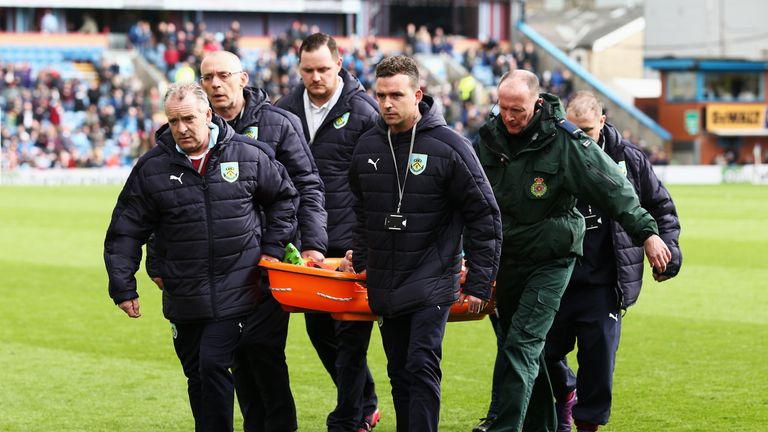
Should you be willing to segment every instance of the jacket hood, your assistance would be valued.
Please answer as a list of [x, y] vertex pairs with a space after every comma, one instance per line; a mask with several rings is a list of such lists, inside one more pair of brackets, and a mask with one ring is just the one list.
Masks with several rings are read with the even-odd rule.
[[[342, 79], [342, 90], [340, 98], [336, 105], [332, 107], [328, 115], [328, 118], [332, 119], [340, 115], [349, 110], [352, 106], [351, 99], [361, 92], [365, 92], [364, 88], [357, 78], [344, 69], [340, 69], [339, 75]], [[303, 99], [303, 86], [300, 94]]]
[[218, 134], [217, 144], [230, 141], [235, 133], [234, 129], [225, 121], [221, 117], [214, 113], [211, 121], [218, 126], [219, 130], [219, 136]]
[[540, 93], [540, 96], [546, 104], [550, 105], [552, 110], [551, 115], [559, 119], [566, 119], [566, 114], [565, 109], [560, 99], [556, 96], [552, 94], [548, 93]]
[[[446, 125], [445, 119], [439, 112], [437, 107], [434, 103], [434, 98], [426, 94], [424, 94], [421, 101], [418, 106], [421, 117], [416, 126], [416, 132], [421, 133], [434, 128]], [[376, 127], [381, 133], [386, 134], [388, 127], [382, 116], [376, 121]]]
[[611, 124], [606, 122], [601, 132], [606, 144], [606, 148], [611, 148], [619, 146], [623, 143], [623, 138], [618, 130]]
[[[170, 137], [171, 133], [169, 125], [166, 121], [166, 123], [160, 126], [155, 132], [155, 139], [156, 143], [160, 144], [161, 143], [161, 138], [166, 134]], [[165, 142], [168, 138], [166, 137], [162, 142]]]
[[357, 93], [361, 91], [365, 93], [365, 89], [356, 77], [351, 74], [345, 69], [342, 68], [339, 73], [339, 76], [343, 79], [343, 84], [342, 97], [345, 102]]
[[243, 90], [243, 94], [245, 102], [245, 108], [242, 117], [245, 118], [253, 118], [255, 114], [263, 105], [270, 104], [270, 101], [267, 92], [263, 89], [252, 87], [245, 87]]
[[539, 114], [538, 122], [534, 128], [530, 138], [531, 142], [530, 148], [538, 148], [544, 145], [550, 140], [547, 139], [553, 135], [557, 126], [562, 120], [566, 119], [565, 111], [561, 101], [557, 96], [547, 93], [539, 93], [542, 100], [542, 104], [537, 114]]

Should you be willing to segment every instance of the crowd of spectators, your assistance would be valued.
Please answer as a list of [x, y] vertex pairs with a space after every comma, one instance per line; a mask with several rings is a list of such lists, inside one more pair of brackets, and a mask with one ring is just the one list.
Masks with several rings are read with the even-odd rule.
[[[409, 55], [432, 54], [439, 54], [451, 56], [466, 69], [467, 74], [443, 87], [429, 90], [443, 107], [447, 122], [470, 139], [474, 138], [498, 101], [496, 87], [501, 77], [506, 73], [515, 69], [523, 69], [531, 71], [539, 77], [543, 90], [557, 95], [566, 101], [568, 96], [573, 92], [573, 82], [569, 71], [558, 69], [549, 70], [541, 67], [535, 45], [529, 41], [525, 43], [503, 44], [491, 39], [482, 40], [478, 45], [468, 45], [467, 49], [459, 50], [456, 36], [447, 35], [441, 27], [436, 27], [433, 33], [425, 26], [416, 27], [412, 22], [406, 25], [404, 37], [405, 53]], [[478, 91], [481, 87], [487, 93], [487, 97], [479, 97]]]
[[[114, 64], [97, 65], [98, 79], [90, 83], [77, 80], [62, 80], [55, 70], [43, 70], [33, 77], [24, 65], [4, 64], [2, 68], [3, 79], [0, 85], [0, 104], [6, 113], [3, 119], [3, 142], [9, 153], [8, 162], [10, 168], [130, 166], [135, 158], [153, 145], [153, 132], [158, 125], [152, 118], [161, 111], [157, 87], [144, 88], [138, 79], [121, 74]], [[473, 138], [497, 102], [495, 87], [502, 74], [517, 68], [531, 70], [540, 77], [544, 90], [566, 97], [572, 90], [572, 82], [568, 70], [540, 70], [538, 55], [533, 43], [502, 44], [489, 39], [459, 52], [455, 37], [447, 34], [439, 26], [431, 33], [427, 27], [407, 24], [403, 32], [405, 54], [443, 54], [451, 56], [469, 72], [463, 78], [437, 85], [429, 84], [426, 69], [423, 85], [443, 111], [448, 123], [469, 138]], [[128, 36], [128, 44], [166, 75], [169, 82], [197, 80], [200, 62], [209, 51], [226, 50], [242, 57], [253, 86], [264, 88], [276, 101], [298, 83], [298, 49], [303, 38], [320, 29], [297, 20], [290, 27], [273, 38], [271, 50], [243, 53], [240, 48], [241, 27], [238, 21], [233, 21], [226, 32], [208, 32], [205, 22], [187, 22], [178, 28], [173, 22], [161, 22], [154, 26], [149, 21], [140, 21], [131, 26]], [[384, 55], [374, 35], [355, 40], [350, 49], [342, 49], [343, 64], [372, 93], [375, 66]], [[477, 98], [481, 87], [487, 97]]]
[[190, 21], [185, 22], [179, 29], [174, 22], [159, 22], [154, 30], [147, 21], [140, 21], [133, 25], [129, 32], [129, 43], [153, 64], [165, 73], [167, 79], [172, 82], [196, 80], [200, 63], [207, 53], [220, 50], [227, 50], [239, 56], [240, 25], [239, 21], [234, 20], [226, 32], [208, 32], [206, 23], [202, 20], [196, 24]]
[[160, 110], [160, 96], [157, 88], [147, 89], [135, 77], [121, 73], [116, 65], [106, 63], [94, 66], [97, 79], [86, 81], [78, 79], [64, 80], [55, 68], [45, 68], [35, 73], [30, 64], [0, 63], [0, 107], [2, 111], [2, 136], [4, 169], [30, 169], [120, 166], [130, 166], [135, 158], [153, 146], [153, 130], [159, 125], [152, 120], [152, 114]]
[[768, 153], [763, 153], [761, 144], [757, 143], [752, 145], [752, 153], [740, 154], [738, 146], [731, 145], [727, 146], [723, 151], [715, 156], [712, 161], [713, 164], [725, 167], [732, 167], [742, 165], [750, 165], [754, 164], [756, 160], [762, 164], [768, 164]]
[[[143, 53], [148, 60], [162, 70], [170, 81], [195, 80], [201, 59], [209, 52], [224, 49], [242, 57], [253, 86], [264, 88], [276, 101], [299, 82], [298, 68], [298, 49], [304, 37], [320, 30], [296, 19], [290, 27], [273, 38], [271, 50], [263, 50], [252, 57], [239, 50], [240, 24], [234, 20], [226, 33], [207, 31], [204, 21], [196, 24], [188, 21], [180, 30], [172, 23], [160, 22], [153, 31], [146, 22], [136, 23], [137, 37], [132, 36], [131, 43]], [[537, 54], [533, 43], [518, 43], [506, 49], [498, 41], [487, 40], [478, 47], [459, 52], [454, 47], [454, 36], [448, 35], [438, 26], [432, 34], [424, 25], [417, 30], [413, 22], [406, 25], [404, 37], [404, 50], [406, 54], [446, 54], [452, 56], [469, 71], [470, 80], [477, 76], [489, 78], [479, 83], [475, 81], [468, 91], [460, 79], [443, 86], [431, 87], [427, 90], [443, 108], [449, 124], [470, 138], [476, 134], [480, 126], [488, 118], [489, 110], [496, 102], [495, 86], [502, 75], [511, 69], [522, 68], [538, 73], [545, 90], [563, 96], [572, 92], [572, 81], [568, 71], [554, 70], [539, 71]], [[375, 66], [384, 55], [372, 34], [346, 49], [342, 48], [343, 64], [370, 91], [374, 81]], [[490, 100], [479, 100], [472, 91], [479, 84], [486, 86], [490, 92]], [[423, 71], [426, 78], [429, 72]]]
[[667, 165], [670, 163], [668, 154], [663, 147], [656, 145], [650, 145], [644, 140], [639, 138], [629, 129], [622, 130], [622, 137], [631, 143], [642, 151], [653, 165]]

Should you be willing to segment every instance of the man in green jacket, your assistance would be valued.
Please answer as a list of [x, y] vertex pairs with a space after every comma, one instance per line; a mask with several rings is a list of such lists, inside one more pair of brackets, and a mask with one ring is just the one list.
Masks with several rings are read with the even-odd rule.
[[544, 343], [577, 258], [581, 256], [585, 227], [585, 220], [575, 207], [577, 196], [591, 202], [623, 227], [637, 245], [643, 245], [651, 266], [663, 273], [672, 254], [659, 236], [656, 221], [640, 205], [633, 188], [618, 168], [591, 139], [574, 125], [566, 121], [564, 111], [558, 97], [540, 91], [537, 76], [525, 70], [515, 70], [501, 78], [499, 85], [499, 115], [491, 118], [481, 129], [476, 151], [493, 189], [502, 213], [503, 244], [496, 294], [503, 343], [501, 347], [507, 363], [500, 386], [498, 414], [488, 431], [555, 432], [557, 424], [552, 392], [543, 357]]

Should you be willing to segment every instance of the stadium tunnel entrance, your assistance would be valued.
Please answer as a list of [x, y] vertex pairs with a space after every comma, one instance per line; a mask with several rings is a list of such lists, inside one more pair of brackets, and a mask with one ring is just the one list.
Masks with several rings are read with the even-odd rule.
[[386, 33], [393, 36], [405, 36], [407, 23], [413, 23], [418, 28], [425, 25], [432, 35], [438, 27], [442, 28], [446, 34], [462, 35], [471, 38], [478, 38], [478, 6], [465, 6], [466, 2], [450, 1], [441, 5], [419, 6], [413, 6], [406, 4], [396, 4], [390, 5], [385, 25], [378, 28], [386, 29]]

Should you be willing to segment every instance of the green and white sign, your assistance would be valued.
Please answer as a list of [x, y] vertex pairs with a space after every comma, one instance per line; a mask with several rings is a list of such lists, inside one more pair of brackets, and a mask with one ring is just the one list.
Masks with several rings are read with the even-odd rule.
[[699, 110], [686, 110], [684, 114], [685, 129], [689, 135], [696, 135], [699, 133], [701, 120]]

